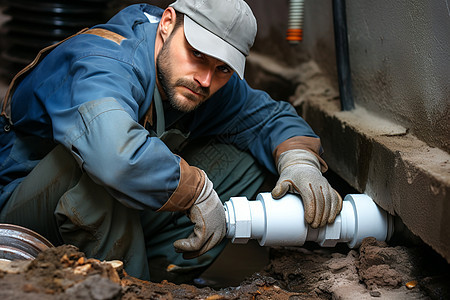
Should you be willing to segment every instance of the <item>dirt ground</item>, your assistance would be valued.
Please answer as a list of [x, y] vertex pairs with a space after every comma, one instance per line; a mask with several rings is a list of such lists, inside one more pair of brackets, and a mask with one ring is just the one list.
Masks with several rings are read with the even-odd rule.
[[183, 284], [178, 285], [165, 281], [158, 283], [144, 281], [128, 276], [123, 269], [120, 261], [106, 262], [86, 258], [77, 248], [67, 245], [49, 249], [42, 253], [33, 261], [0, 262], [0, 299], [93, 299], [97, 300], [118, 299], [284, 299], [370, 299], [374, 298], [387, 299], [450, 299], [450, 269], [448, 264], [430, 249], [423, 245], [414, 247], [394, 246], [367, 237], [359, 250], [351, 250], [343, 246], [335, 248], [316, 248], [313, 244], [302, 247], [291, 247], [271, 248], [269, 265], [242, 281], [238, 286], [218, 289]]

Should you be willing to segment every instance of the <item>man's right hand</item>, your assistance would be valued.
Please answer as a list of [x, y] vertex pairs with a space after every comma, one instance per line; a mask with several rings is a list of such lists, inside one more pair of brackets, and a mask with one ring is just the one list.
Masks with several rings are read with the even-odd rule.
[[224, 237], [226, 233], [226, 224], [225, 211], [223, 205], [213, 187], [213, 183], [208, 178], [205, 173], [205, 183], [202, 191], [197, 199], [192, 206], [187, 212], [187, 215], [195, 225], [194, 230], [188, 238], [175, 241], [173, 244], [177, 252], [183, 252], [183, 257], [186, 259], [195, 258], [205, 253], [219, 243]]

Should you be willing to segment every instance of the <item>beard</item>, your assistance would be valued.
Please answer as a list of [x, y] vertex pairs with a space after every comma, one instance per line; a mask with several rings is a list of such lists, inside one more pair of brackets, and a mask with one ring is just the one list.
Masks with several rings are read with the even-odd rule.
[[[210, 94], [210, 90], [209, 87], [203, 87], [196, 83], [195, 81], [184, 78], [175, 79], [172, 71], [175, 67], [172, 62], [170, 52], [170, 47], [174, 32], [173, 31], [164, 44], [156, 60], [156, 71], [159, 82], [167, 99], [174, 109], [184, 112], [189, 112], [194, 110], [208, 98]], [[187, 91], [184, 93], [177, 94], [176, 87], [183, 87], [195, 92], [198, 96]]]

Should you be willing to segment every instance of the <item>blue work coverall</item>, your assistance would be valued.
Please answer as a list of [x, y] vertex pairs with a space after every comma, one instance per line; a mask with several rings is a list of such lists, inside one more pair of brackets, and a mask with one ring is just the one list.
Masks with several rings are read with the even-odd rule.
[[[159, 233], [155, 226], [149, 234], [146, 230], [161, 221], [161, 229], [169, 226], [158, 216], [163, 215], [170, 219], [173, 213], [163, 211], [182, 211], [187, 209], [186, 195], [180, 195], [180, 191], [192, 195], [189, 187], [182, 186], [182, 168], [189, 169], [181, 150], [177, 153], [153, 133], [159, 115], [152, 114], [156, 81], [154, 51], [157, 26], [163, 10], [146, 4], [127, 6], [109, 21], [67, 39], [47, 54], [12, 85], [2, 104], [0, 148], [0, 220], [19, 223], [46, 235], [55, 244], [74, 243], [82, 250], [100, 259], [123, 259], [128, 273], [148, 280], [147, 260], [142, 255], [152, 256], [148, 241]], [[264, 92], [250, 88], [246, 82], [234, 74], [226, 85], [192, 113], [180, 113], [164, 103], [164, 130], [176, 130], [183, 133], [187, 143], [193, 145], [185, 151], [190, 163], [196, 160], [201, 167], [202, 155], [211, 155], [210, 149], [216, 149], [229, 144], [237, 154], [244, 153], [273, 174], [277, 174], [273, 154], [278, 145], [294, 137], [318, 140], [311, 128], [287, 102], [273, 100]], [[15, 209], [14, 194], [43, 160], [56, 150], [55, 162], [47, 159], [46, 164], [60, 170], [58, 177], [71, 172], [67, 189], [84, 184], [84, 189], [68, 197], [61, 195], [51, 203], [35, 205], [30, 203]], [[101, 241], [108, 240], [109, 229], [101, 229], [97, 219], [90, 226], [85, 226], [82, 214], [88, 215], [95, 210], [108, 214], [110, 209], [118, 213], [111, 217], [111, 224], [133, 222], [144, 212], [148, 212], [146, 219], [132, 228], [142, 227], [140, 235], [126, 241], [134, 245], [127, 248], [124, 241], [116, 238], [111, 242], [90, 246], [75, 235], [80, 231], [88, 228], [93, 240], [101, 231]], [[27, 217], [17, 212], [27, 209], [26, 205], [32, 205], [28, 209], [48, 210], [48, 219], [35, 226], [19, 219]], [[182, 268], [193, 269], [201, 260], [186, 262], [168, 246], [162, 252], [174, 252], [167, 260]], [[97, 200], [108, 196], [116, 202], [106, 204]], [[114, 247], [126, 247], [120, 254], [109, 252]], [[60, 160], [73, 160], [65, 170]], [[230, 195], [218, 191], [223, 202]], [[192, 228], [190, 223], [182, 233], [188, 235]], [[204, 259], [203, 266], [215, 259], [213, 254], [209, 259]], [[76, 221], [69, 215], [78, 208]], [[196, 141], [204, 143], [203, 152], [196, 145]], [[120, 205], [115, 210], [109, 205]], [[46, 173], [35, 176], [45, 178]], [[208, 174], [214, 182], [214, 174]], [[121, 232], [119, 236], [132, 233]]]

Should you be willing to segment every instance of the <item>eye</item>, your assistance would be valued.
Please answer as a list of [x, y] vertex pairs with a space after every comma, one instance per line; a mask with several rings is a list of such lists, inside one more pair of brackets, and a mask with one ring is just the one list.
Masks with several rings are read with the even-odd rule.
[[198, 58], [202, 58], [203, 56], [204, 55], [200, 52], [196, 50], [192, 50], [192, 53], [194, 57]]
[[217, 67], [219, 71], [220, 71], [224, 73], [228, 73], [232, 72], [230, 68], [231, 67], [229, 67], [225, 65], [221, 66], [219, 66]]

